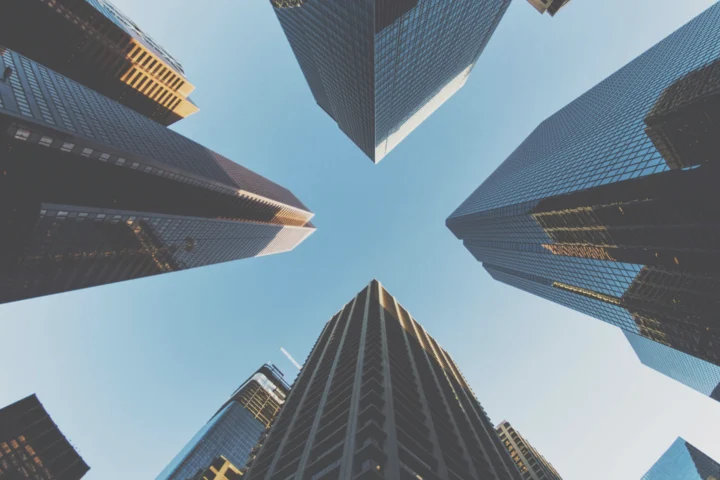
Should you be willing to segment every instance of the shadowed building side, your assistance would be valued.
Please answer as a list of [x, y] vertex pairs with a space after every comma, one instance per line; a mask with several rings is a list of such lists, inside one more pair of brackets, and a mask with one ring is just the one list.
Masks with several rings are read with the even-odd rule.
[[246, 476], [252, 480], [297, 479], [360, 479], [415, 480], [419, 478], [441, 480], [520, 480], [519, 474], [500, 442], [489, 419], [451, 357], [377, 281], [373, 281], [327, 323], [306, 362], [280, 415], [259, 444]]
[[59, 429], [35, 395], [31, 395], [0, 410], [0, 478], [11, 480], [31, 479], [36, 480], [80, 480], [90, 469]]
[[0, 85], [0, 271], [0, 303], [240, 259], [291, 250], [313, 232], [312, 214], [290, 191], [115, 102], [6, 48], [0, 55], [0, 71], [9, 66], [13, 72]]
[[122, 104], [163, 125], [169, 125], [196, 112], [198, 108], [188, 97], [195, 87], [186, 79], [181, 65], [131, 20], [107, 0], [4, 0], [0, 6], [0, 44], [16, 51]]

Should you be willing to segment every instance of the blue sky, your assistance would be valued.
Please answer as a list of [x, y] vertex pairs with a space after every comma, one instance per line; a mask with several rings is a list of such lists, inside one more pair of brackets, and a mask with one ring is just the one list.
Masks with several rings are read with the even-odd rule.
[[186, 0], [115, 0], [116, 4], [181, 61], [197, 90], [193, 97], [202, 110], [177, 125], [178, 131], [291, 189], [316, 213], [317, 232], [291, 253], [231, 263], [1, 306], [3, 367], [0, 371], [0, 406], [35, 392], [91, 467], [87, 480], [153, 479], [236, 387], [263, 362], [273, 361], [292, 378], [295, 369], [279, 350], [282, 346], [302, 362], [329, 317], [374, 278], [378, 278], [455, 358], [493, 421], [510, 420], [568, 480], [637, 480], [679, 435], [720, 460], [720, 404], [640, 365], [620, 330], [493, 281], [446, 228], [443, 221], [541, 121], [715, 2], [708, 0], [576, 0], [554, 18], [539, 15], [523, 0], [514, 1], [465, 87], [376, 167], [366, 158], [316, 105], [267, 0], [215, 0], [211, 3]]

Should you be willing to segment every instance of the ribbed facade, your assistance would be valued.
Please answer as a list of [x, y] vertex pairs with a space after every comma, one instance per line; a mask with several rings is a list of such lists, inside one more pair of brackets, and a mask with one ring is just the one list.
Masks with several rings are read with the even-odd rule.
[[0, 81], [0, 214], [0, 303], [45, 295], [234, 260], [291, 250], [315, 230], [310, 221], [313, 214], [288, 190], [133, 111], [9, 49], [0, 49], [0, 72], [9, 67], [13, 72], [5, 82]]
[[720, 367], [702, 360], [641, 336], [625, 332], [625, 335], [639, 359], [644, 365], [681, 383], [715, 400], [720, 401]]
[[342, 479], [433, 480], [520, 480], [519, 475], [499, 440], [490, 421], [457, 367], [448, 354], [377, 281], [373, 281], [326, 324], [303, 368], [283, 409], [267, 435], [262, 439], [248, 474], [251, 480], [309, 479], [318, 480]]
[[720, 366], [720, 211], [713, 206], [720, 204], [720, 165], [717, 155], [720, 145], [720, 3], [715, 5], [543, 122], [447, 220], [447, 226], [495, 279]]
[[507, 421], [503, 421], [495, 428], [501, 441], [520, 471], [523, 480], [562, 480], [561, 476], [549, 462]]
[[678, 438], [672, 445], [653, 466], [640, 480], [716, 480], [720, 479], [720, 465], [684, 439]]
[[0, 5], [0, 45], [14, 50], [126, 106], [163, 125], [169, 125], [196, 112], [199, 108], [187, 97], [195, 88], [187, 79], [180, 63], [169, 54], [131, 20], [107, 0], [4, 0]]
[[[158, 476], [156, 480], [186, 480], [214, 472], [233, 478], [237, 473], [233, 471], [244, 467], [252, 451], [261, 435], [273, 421], [284, 403], [289, 389], [276, 368], [266, 364], [237, 389], [230, 398]], [[233, 467], [226, 466], [225, 462]]]
[[455, 0], [451, 2], [432, 0], [340, 0], [332, 2], [320, 0], [270, 0], [317, 103], [338, 125], [341, 130], [372, 160], [377, 163], [464, 85], [471, 71], [509, 5], [509, 0]]
[[0, 478], [9, 480], [22, 479], [45, 480], [80, 480], [90, 469], [59, 429], [35, 395], [31, 395], [0, 410]]

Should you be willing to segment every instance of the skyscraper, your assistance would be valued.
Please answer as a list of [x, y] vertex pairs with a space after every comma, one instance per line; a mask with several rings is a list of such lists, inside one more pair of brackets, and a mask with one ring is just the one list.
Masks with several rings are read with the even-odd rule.
[[511, 155], [447, 220], [447, 225], [495, 279], [566, 306], [720, 366], [720, 211], [715, 207], [720, 201], [720, 162], [716, 161], [720, 145], [720, 4], [716, 4], [542, 123]]
[[282, 378], [282, 374], [273, 366], [265, 364], [236, 390], [230, 398], [195, 436], [189, 442], [158, 476], [156, 480], [187, 480], [214, 464], [216, 470], [221, 471], [222, 462], [215, 463], [220, 456], [239, 469], [244, 467], [252, 450], [261, 435], [272, 422], [285, 401], [289, 387]]
[[570, 0], [528, 0], [529, 3], [534, 7], [541, 13], [548, 13], [553, 17], [559, 10], [570, 2]]
[[332, 317], [323, 330], [303, 368], [283, 409], [261, 444], [247, 474], [251, 480], [290, 479], [361, 479], [414, 480], [418, 479], [465, 480], [519, 480], [519, 475], [499, 440], [490, 421], [451, 357], [377, 281], [373, 281]]
[[63, 75], [164, 125], [168, 125], [197, 111], [197, 106], [187, 97], [195, 88], [186, 78], [181, 64], [107, 0], [4, 0], [0, 6], [0, 45], [14, 50]]
[[660, 343], [632, 333], [624, 332], [628, 340], [639, 359], [644, 365], [686, 385], [695, 390], [720, 402], [720, 367], [669, 347]]
[[317, 103], [338, 125], [341, 130], [374, 162], [378, 162], [464, 85], [471, 71], [509, 5], [510, 0], [455, 0], [451, 2], [432, 0], [341, 0], [330, 2], [319, 0], [270, 0]]
[[313, 215], [291, 192], [220, 155], [95, 92], [9, 49], [0, 50], [0, 72], [6, 72], [6, 79], [0, 82], [0, 303], [245, 258], [291, 250], [315, 230], [310, 221]]
[[31, 395], [0, 410], [0, 478], [11, 480], [31, 479], [36, 480], [80, 480], [90, 469], [59, 429], [35, 395]]
[[662, 456], [642, 478], [641, 480], [720, 480], [720, 465], [688, 442], [679, 437]]
[[496, 430], [503, 444], [520, 471], [522, 476], [523, 480], [563, 480], [553, 466], [518, 432], [515, 430], [509, 422], [503, 421], [497, 426]]

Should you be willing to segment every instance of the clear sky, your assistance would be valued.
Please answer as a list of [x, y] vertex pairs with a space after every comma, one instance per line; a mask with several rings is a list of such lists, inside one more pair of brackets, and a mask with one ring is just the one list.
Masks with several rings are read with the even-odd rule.
[[569, 480], [637, 480], [679, 435], [720, 460], [720, 404], [642, 366], [619, 329], [493, 281], [444, 225], [445, 218], [484, 180], [541, 121], [715, 2], [711, 0], [575, 0], [554, 18], [540, 15], [523, 0], [514, 1], [465, 87], [376, 167], [356, 148], [314, 102], [268, 0], [114, 0], [118, 6], [183, 63], [201, 112], [177, 124], [180, 132], [287, 187], [314, 211], [318, 231], [292, 253], [236, 262], [0, 306], [0, 406], [35, 392], [91, 467], [87, 480], [153, 479], [246, 377], [264, 362], [273, 361], [292, 379], [296, 372], [279, 350], [283, 346], [302, 363], [326, 321], [373, 278], [378, 278], [454, 357], [495, 424], [506, 418]]

